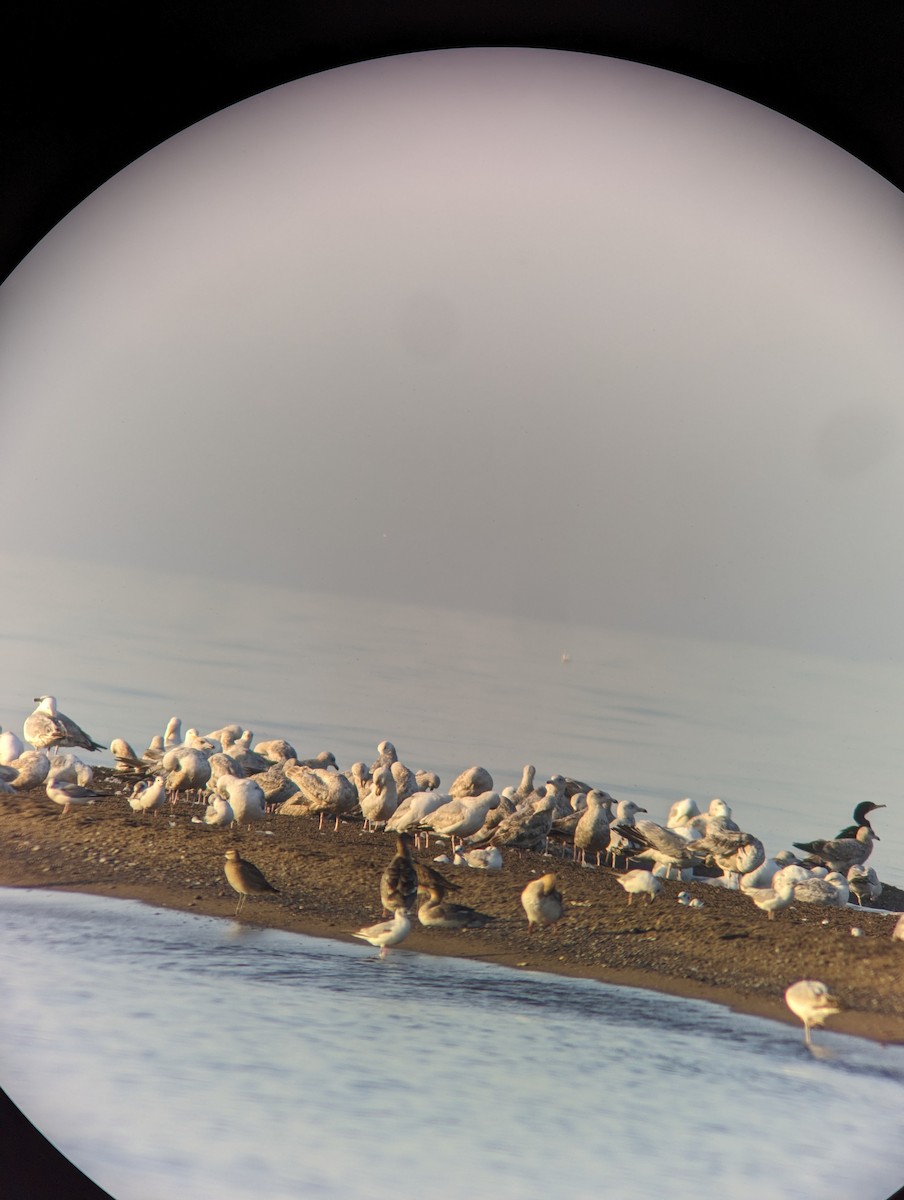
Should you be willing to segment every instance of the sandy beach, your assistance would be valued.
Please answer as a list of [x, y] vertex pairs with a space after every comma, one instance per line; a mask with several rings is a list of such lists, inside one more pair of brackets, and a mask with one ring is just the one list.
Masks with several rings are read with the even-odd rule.
[[[783, 1001], [784, 988], [799, 978], [816, 978], [832, 986], [845, 1010], [829, 1021], [828, 1028], [883, 1042], [904, 1043], [904, 944], [890, 937], [897, 917], [883, 912], [794, 904], [770, 921], [745, 895], [699, 882], [664, 882], [657, 901], [636, 898], [630, 906], [611, 868], [585, 868], [560, 855], [507, 852], [499, 872], [441, 865], [442, 872], [462, 889], [454, 898], [496, 918], [486, 929], [455, 932], [423, 929], [416, 921], [401, 950], [472, 958], [505, 966], [587, 978], [717, 1002], [743, 1012], [794, 1022]], [[274, 815], [253, 828], [217, 829], [193, 822], [204, 808], [181, 801], [157, 817], [134, 814], [125, 797], [129, 786], [116, 772], [98, 769], [95, 786], [104, 797], [63, 817], [42, 789], [1, 798], [0, 886], [53, 888], [135, 899], [160, 906], [232, 919], [237, 900], [223, 873], [225, 851], [232, 846], [264, 872], [279, 894], [250, 898], [240, 918], [243, 922], [347, 941], [356, 929], [380, 919], [379, 877], [396, 850], [393, 834], [367, 832], [353, 820], [319, 830], [316, 818]], [[559, 927], [530, 934], [518, 898], [527, 881], [554, 870], [568, 909]], [[886, 885], [878, 905], [894, 913], [904, 911], [904, 891]], [[704, 901], [701, 908], [689, 908], [676, 903], [681, 889]], [[414, 855], [427, 863], [445, 851], [440, 841]]]

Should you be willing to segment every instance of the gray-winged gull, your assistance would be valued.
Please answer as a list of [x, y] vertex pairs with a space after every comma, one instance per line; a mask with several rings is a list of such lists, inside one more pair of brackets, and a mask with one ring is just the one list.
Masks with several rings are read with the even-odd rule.
[[26, 719], [23, 732], [24, 740], [36, 749], [52, 747], [56, 750], [60, 747], [76, 747], [92, 751], [103, 750], [105, 747], [90, 737], [70, 718], [58, 710], [56, 698], [52, 694], [34, 698], [39, 706]]

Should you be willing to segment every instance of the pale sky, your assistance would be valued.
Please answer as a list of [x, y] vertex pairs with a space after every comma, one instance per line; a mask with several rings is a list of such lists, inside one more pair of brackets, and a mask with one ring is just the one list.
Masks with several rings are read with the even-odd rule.
[[281, 87], [220, 113], [158, 147], [93, 194], [44, 240], [0, 289], [0, 496], [10, 548], [358, 593], [670, 633], [701, 634], [843, 654], [904, 657], [904, 385], [904, 205], [899, 191], [842, 150], [777, 114], [706, 84], [634, 64], [577, 54], [512, 49], [427, 52], [344, 68]]

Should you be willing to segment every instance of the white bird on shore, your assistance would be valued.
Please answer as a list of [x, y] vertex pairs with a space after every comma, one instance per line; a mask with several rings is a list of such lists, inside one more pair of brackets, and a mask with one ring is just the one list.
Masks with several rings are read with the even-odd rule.
[[51, 758], [48, 774], [59, 781], [76, 783], [83, 787], [91, 787], [93, 780], [93, 768], [73, 754], [57, 754]]
[[367, 793], [360, 799], [360, 806], [365, 822], [365, 828], [372, 829], [385, 824], [397, 809], [399, 803], [396, 783], [389, 766], [377, 767], [374, 772], [371, 786]]
[[217, 795], [211, 798], [206, 808], [202, 822], [212, 827], [225, 827], [231, 825], [235, 820], [235, 815], [229, 800]]
[[99, 794], [92, 790], [71, 782], [59, 781], [49, 778], [45, 790], [49, 799], [62, 807], [61, 817], [67, 815], [71, 810], [73, 806], [81, 806], [93, 803], [96, 799], [100, 798]]
[[0, 733], [0, 764], [4, 765], [8, 765], [18, 758], [25, 750], [25, 746], [13, 731], [6, 730]]
[[91, 738], [70, 718], [58, 710], [56, 698], [52, 694], [34, 698], [39, 705], [25, 721], [23, 732], [24, 740], [35, 749], [69, 747], [75, 747], [93, 751], [104, 750], [105, 747]]
[[632, 902], [634, 894], [647, 894], [651, 904], [660, 892], [662, 885], [661, 879], [648, 870], [636, 869], [628, 872], [624, 875], [618, 877], [618, 882], [624, 889], [628, 895], [628, 905]]
[[387, 954], [389, 949], [398, 945], [407, 937], [411, 929], [410, 917], [404, 908], [397, 908], [391, 920], [378, 923], [363, 928], [353, 933], [352, 936], [367, 941], [373, 946], [381, 948], [379, 957], [384, 958]]
[[503, 858], [500, 850], [496, 847], [487, 847], [468, 850], [459, 850], [455, 852], [454, 865], [460, 866], [462, 865], [474, 869], [501, 870], [503, 863]]
[[142, 812], [146, 815], [150, 812], [157, 814], [167, 804], [166, 787], [166, 775], [157, 775], [153, 781], [137, 784], [129, 798], [129, 803], [132, 809], [137, 812]]
[[838, 1001], [825, 984], [814, 980], [801, 980], [790, 986], [785, 993], [785, 1001], [792, 1013], [804, 1022], [805, 1034], [805, 1044], [809, 1047], [811, 1043], [810, 1026], [821, 1026], [828, 1017], [842, 1011]]
[[452, 797], [436, 790], [418, 792], [402, 801], [386, 824], [385, 829], [392, 832], [403, 832], [414, 828], [430, 814], [439, 809], [451, 801]]
[[224, 774], [217, 780], [217, 793], [228, 801], [232, 809], [235, 823], [239, 825], [249, 824], [266, 819], [266, 804], [263, 790], [254, 778], [242, 778]]
[[801, 902], [843, 908], [848, 904], [850, 890], [846, 878], [838, 872], [831, 872], [823, 878], [814, 877], [794, 884], [794, 900]]
[[768, 914], [768, 919], [772, 920], [776, 912], [781, 911], [790, 906], [795, 897], [795, 882], [789, 878], [785, 878], [778, 881], [774, 887], [758, 888], [743, 888], [744, 892], [750, 897], [758, 908]]

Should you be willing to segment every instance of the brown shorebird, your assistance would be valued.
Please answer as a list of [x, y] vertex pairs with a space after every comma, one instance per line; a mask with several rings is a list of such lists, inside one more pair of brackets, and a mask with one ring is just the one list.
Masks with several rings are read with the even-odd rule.
[[279, 893], [277, 889], [268, 882], [259, 868], [252, 863], [243, 859], [235, 849], [230, 849], [225, 852], [225, 874], [230, 885], [240, 896], [236, 911], [236, 916], [241, 911], [249, 895], [258, 895], [268, 893]]
[[380, 891], [383, 908], [383, 915], [387, 917], [401, 907], [410, 913], [414, 911], [417, 902], [418, 886], [418, 869], [412, 858], [411, 850], [413, 842], [411, 836], [404, 832], [397, 835], [396, 843], [397, 852], [382, 874], [380, 882]]

